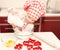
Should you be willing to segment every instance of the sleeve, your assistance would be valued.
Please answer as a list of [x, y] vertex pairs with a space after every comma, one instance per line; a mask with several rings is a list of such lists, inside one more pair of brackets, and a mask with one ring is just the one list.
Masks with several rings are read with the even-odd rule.
[[[25, 5], [26, 9], [25, 9], [27, 13], [26, 19], [27, 18], [28, 21], [33, 22], [37, 21], [39, 18], [45, 14], [45, 3], [43, 2], [37, 1], [33, 1], [29, 3], [28, 1], [26, 7]], [[28, 5], [28, 6], [27, 7], [27, 5]]]
[[[28, 1], [30, 0], [26, 1], [26, 4], [24, 6], [24, 10], [27, 12], [26, 19], [28, 22], [32, 23], [36, 21], [42, 16], [45, 14], [45, 6], [44, 2], [36, 1], [37, 0], [32, 1]], [[26, 21], [22, 28], [24, 29], [24, 27], [25, 29], [28, 24]]]

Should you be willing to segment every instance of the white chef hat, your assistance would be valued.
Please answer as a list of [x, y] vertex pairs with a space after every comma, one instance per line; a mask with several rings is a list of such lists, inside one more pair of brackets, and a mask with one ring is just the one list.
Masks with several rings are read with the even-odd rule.
[[13, 8], [14, 7], [10, 7], [9, 9], [8, 7], [8, 12], [10, 12]]

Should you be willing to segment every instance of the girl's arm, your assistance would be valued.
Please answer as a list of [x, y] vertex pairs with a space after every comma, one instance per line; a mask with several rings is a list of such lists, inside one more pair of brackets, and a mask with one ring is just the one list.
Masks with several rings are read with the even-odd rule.
[[35, 22], [36, 21], [42, 16], [45, 14], [46, 8], [44, 2], [40, 1], [35, 1], [37, 0], [32, 1], [34, 0], [30, 1], [29, 0], [27, 1], [26, 2], [26, 3], [24, 7], [24, 8], [27, 13], [25, 20], [26, 22], [31, 23]]
[[32, 0], [27, 0], [25, 6], [24, 4], [24, 9], [27, 13], [27, 15], [25, 17], [25, 23], [22, 28], [25, 29], [23, 28], [27, 28], [26, 27], [29, 23], [33, 23], [39, 19], [39, 18], [45, 14], [45, 8], [46, 10], [45, 3], [44, 2], [35, 0], [33, 1], [34, 0], [30, 1]]

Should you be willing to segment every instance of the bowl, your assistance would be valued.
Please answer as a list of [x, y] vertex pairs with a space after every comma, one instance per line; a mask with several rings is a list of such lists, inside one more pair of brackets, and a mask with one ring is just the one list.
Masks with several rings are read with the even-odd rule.
[[24, 40], [22, 39], [27, 39], [31, 37], [32, 36], [32, 32], [31, 32], [25, 31], [27, 32], [18, 32], [20, 33], [16, 32], [14, 33], [16, 34], [14, 34], [16, 38], [20, 39]]
[[17, 28], [18, 27], [14, 28], [15, 34], [14, 32], [15, 36], [16, 37], [22, 39], [27, 39], [31, 37], [33, 30], [34, 25], [33, 24], [29, 24], [23, 31], [21, 31]]

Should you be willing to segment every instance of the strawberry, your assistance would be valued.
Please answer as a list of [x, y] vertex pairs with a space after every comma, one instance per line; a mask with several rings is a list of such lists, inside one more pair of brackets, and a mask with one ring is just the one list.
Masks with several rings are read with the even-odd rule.
[[27, 45], [27, 48], [33, 48], [33, 45]]
[[14, 45], [14, 49], [18, 49], [18, 50], [22, 49], [22, 47], [23, 45], [19, 43], [19, 45], [18, 43], [15, 47]]
[[34, 46], [41, 46], [41, 43], [38, 41], [37, 40], [34, 44]]
[[29, 40], [27, 40], [31, 43], [34, 43], [36, 40], [29, 38]]
[[23, 44], [24, 45], [26, 46], [30, 44], [29, 43], [28, 41], [24, 41]]
[[33, 50], [42, 50], [42, 48], [40, 47], [37, 47], [33, 48]]

